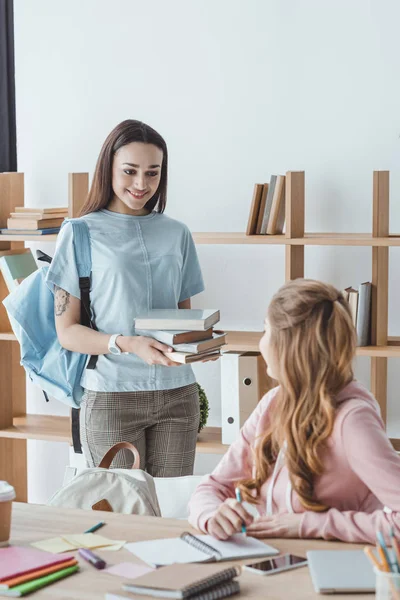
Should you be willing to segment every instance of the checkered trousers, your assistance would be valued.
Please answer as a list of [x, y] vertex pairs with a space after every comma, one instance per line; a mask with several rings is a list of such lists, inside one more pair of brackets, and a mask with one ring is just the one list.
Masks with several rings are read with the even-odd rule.
[[[132, 392], [101, 392], [86, 390], [82, 401], [80, 415], [80, 433], [83, 452], [89, 467], [97, 467], [107, 450], [118, 442], [127, 441], [135, 445], [140, 455], [140, 467], [156, 477], [173, 477], [193, 474], [196, 444], [200, 413], [198, 389], [195, 383], [180, 388], [168, 390]], [[113, 460], [112, 467], [132, 468], [133, 455], [126, 450], [121, 450]]]

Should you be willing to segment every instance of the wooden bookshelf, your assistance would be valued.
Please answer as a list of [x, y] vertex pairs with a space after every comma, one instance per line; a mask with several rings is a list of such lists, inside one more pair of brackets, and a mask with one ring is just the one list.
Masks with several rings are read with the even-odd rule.
[[[389, 234], [389, 173], [385, 171], [376, 171], [373, 177], [373, 222], [372, 233], [305, 233], [305, 185], [303, 172], [288, 172], [286, 178], [286, 231], [284, 235], [247, 235], [237, 232], [202, 232], [193, 234], [196, 244], [272, 244], [285, 246], [285, 280], [304, 276], [304, 247], [309, 245], [342, 246], [363, 246], [372, 248], [372, 279], [373, 287], [372, 310], [372, 346], [357, 348], [357, 355], [371, 357], [371, 389], [380, 404], [383, 418], [386, 419], [387, 367], [387, 358], [400, 356], [400, 337], [388, 337], [388, 248], [400, 246], [400, 234]], [[0, 479], [7, 479], [16, 487], [18, 501], [27, 501], [27, 472], [26, 439], [32, 439], [70, 443], [70, 417], [26, 414], [25, 374], [19, 363], [19, 347], [11, 330], [6, 313], [1, 301], [8, 292], [0, 274], [0, 377], [2, 384], [0, 399]], [[2, 173], [0, 177], [0, 227], [4, 228], [10, 212], [24, 204], [24, 182], [22, 173]], [[88, 173], [75, 173], [69, 175], [69, 217], [77, 216], [88, 192]], [[252, 331], [228, 331], [226, 351], [230, 350], [256, 352], [263, 332]], [[196, 451], [203, 453], [224, 454], [229, 446], [221, 444], [221, 427], [205, 427], [199, 435]], [[14, 236], [0, 235], [0, 250], [21, 248], [25, 242], [54, 242], [58, 236]], [[400, 450], [400, 439], [391, 439], [396, 450]]]

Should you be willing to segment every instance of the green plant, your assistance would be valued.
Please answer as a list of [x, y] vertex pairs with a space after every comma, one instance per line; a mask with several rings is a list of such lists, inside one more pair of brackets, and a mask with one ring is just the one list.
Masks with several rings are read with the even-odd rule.
[[209, 404], [207, 396], [203, 388], [197, 383], [199, 396], [200, 412], [200, 419], [198, 432], [200, 432], [202, 428], [206, 425], [209, 414]]

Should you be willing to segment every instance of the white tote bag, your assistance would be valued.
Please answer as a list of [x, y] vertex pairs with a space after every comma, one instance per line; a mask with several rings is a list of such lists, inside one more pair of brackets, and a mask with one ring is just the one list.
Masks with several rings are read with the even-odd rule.
[[[99, 467], [86, 469], [80, 472], [70, 481], [54, 494], [47, 505], [68, 508], [76, 508], [90, 510], [103, 510], [117, 513], [156, 516], [161, 516], [155, 485], [152, 476], [140, 469], [140, 458], [136, 447], [128, 442], [122, 442], [114, 445], [105, 455], [100, 463]], [[133, 453], [135, 459], [132, 469], [109, 468], [115, 455], [123, 448], [128, 449]]]

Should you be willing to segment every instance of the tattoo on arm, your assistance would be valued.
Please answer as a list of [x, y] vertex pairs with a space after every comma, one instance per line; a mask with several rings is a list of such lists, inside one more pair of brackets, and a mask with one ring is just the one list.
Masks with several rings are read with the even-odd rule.
[[55, 316], [61, 316], [65, 312], [69, 303], [70, 293], [55, 285]]

